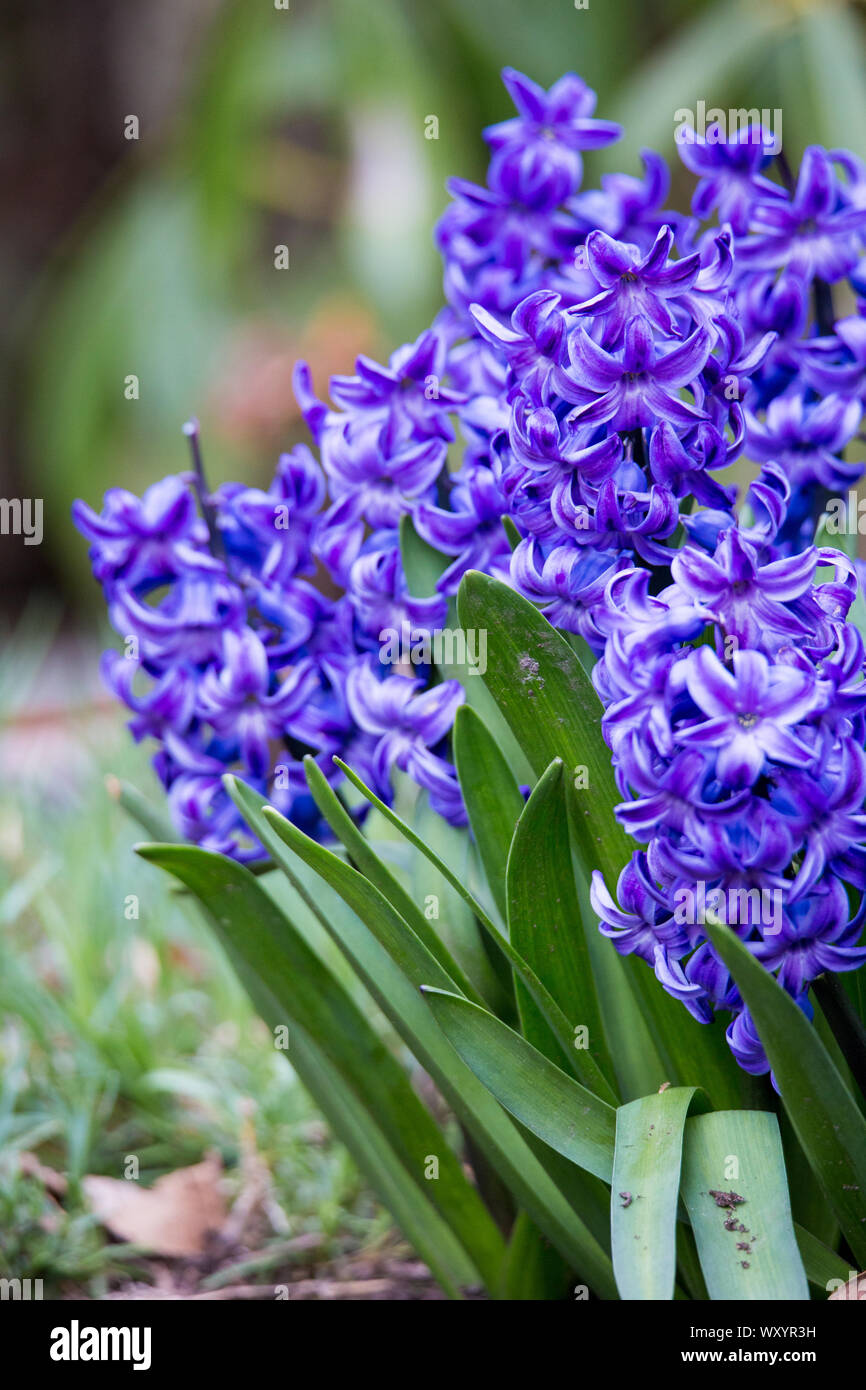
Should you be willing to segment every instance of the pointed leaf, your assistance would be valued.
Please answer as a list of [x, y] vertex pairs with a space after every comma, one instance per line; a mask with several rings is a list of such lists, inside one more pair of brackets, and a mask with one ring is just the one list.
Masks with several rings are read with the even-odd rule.
[[588, 1047], [583, 1046], [583, 1036], [575, 1039], [575, 1061], [581, 1082], [607, 1101], [617, 1103], [609, 1077], [612, 1073], [574, 881], [560, 759], [555, 759], [535, 787], [517, 823], [506, 868], [509, 940], [552, 995], [571, 1024], [573, 1034], [585, 1028]]
[[616, 1296], [609, 1259], [556, 1187], [510, 1120], [442, 1035], [418, 991], [421, 984], [444, 973], [431, 954], [381, 894], [358, 873], [269, 807], [263, 814], [276, 833], [268, 846], [277, 861], [291, 873], [291, 855], [272, 841], [278, 839], [331, 885], [354, 912], [344, 920], [327, 924], [384, 1013], [439, 1088], [461, 1123], [465, 1126], [515, 1196], [562, 1254], [571, 1260], [601, 1297]]
[[513, 1030], [485, 1010], [453, 994], [425, 987], [423, 992], [440, 1027], [463, 1060], [505, 1108], [547, 1144], [585, 1170], [610, 1182], [613, 1166], [616, 1111], [553, 1064]]
[[[355, 1108], [368, 1117], [363, 1142], [365, 1154], [375, 1151], [383, 1165], [387, 1149], [394, 1154], [378, 1172], [363, 1165], [355, 1139], [356, 1122], [341, 1121], [336, 1128], [387, 1206], [393, 1204], [412, 1225], [404, 1228], [409, 1239], [441, 1268], [441, 1259], [422, 1232], [437, 1228], [429, 1202], [434, 1202], [469, 1251], [488, 1287], [494, 1288], [503, 1251], [499, 1235], [435, 1122], [414, 1092], [405, 1073], [332, 974], [295, 929], [273, 899], [241, 864], [194, 847], [177, 845], [141, 845], [137, 853], [173, 874], [198, 897], [240, 971], [243, 981], [271, 1027], [288, 1024], [292, 1062], [297, 1063], [294, 1033], [299, 1028], [310, 1045], [304, 1053], [320, 1054], [320, 1064], [339, 1074], [344, 1090], [356, 1097]], [[432, 1152], [440, 1158], [440, 1181], [429, 1185], [424, 1178], [426, 1158]], [[398, 1162], [421, 1194], [413, 1203], [396, 1166]], [[314, 1099], [321, 1104], [322, 1096], [313, 1088]]]

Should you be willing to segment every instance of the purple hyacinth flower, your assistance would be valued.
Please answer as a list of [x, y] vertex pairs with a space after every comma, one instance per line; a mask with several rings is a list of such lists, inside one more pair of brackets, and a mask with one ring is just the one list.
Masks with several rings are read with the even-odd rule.
[[556, 546], [546, 554], [544, 548], [537, 540], [528, 538], [519, 543], [511, 557], [511, 576], [516, 589], [538, 605], [554, 627], [580, 634], [597, 650], [600, 643], [600, 635], [594, 616], [610, 579], [616, 573], [630, 566], [627, 556], [600, 551], [589, 554], [573, 542]]
[[617, 123], [592, 118], [597, 96], [575, 73], [566, 74], [551, 87], [549, 92], [513, 69], [506, 68], [501, 76], [518, 112], [518, 116], [489, 127], [484, 132], [484, 138], [494, 151], [488, 177], [490, 188], [510, 199], [539, 210], [551, 210], [578, 190], [582, 178], [581, 151], [601, 148], [621, 138], [622, 128]]
[[674, 239], [673, 229], [665, 227], [660, 230], [650, 251], [645, 256], [638, 246], [617, 241], [600, 231], [591, 232], [586, 241], [585, 254], [588, 267], [601, 291], [570, 310], [570, 314], [589, 314], [602, 319], [603, 344], [608, 347], [620, 341], [628, 321], [636, 315], [644, 317], [664, 335], [679, 337], [676, 318], [668, 301], [687, 292], [694, 284], [700, 271], [700, 257], [697, 253], [675, 262], [669, 261]]
[[161, 667], [167, 664], [181, 663], [203, 665], [219, 657], [225, 630], [239, 628], [245, 618], [246, 608], [243, 593], [237, 585], [226, 578], [224, 567], [210, 555], [195, 556], [197, 563], [174, 581], [167, 595], [158, 606], [151, 606], [121, 586], [117, 588], [109, 605], [109, 617], [115, 630], [124, 636], [134, 636], [139, 639], [141, 658], [148, 663]]
[[656, 426], [649, 434], [648, 460], [652, 477], [676, 498], [692, 495], [704, 507], [729, 510], [736, 499], [736, 489], [725, 487], [710, 476], [710, 470], [721, 469], [728, 464], [727, 447], [718, 430], [707, 421], [702, 421], [681, 437], [670, 423], [664, 422]]
[[683, 666], [685, 683], [692, 699], [706, 719], [678, 731], [677, 738], [685, 745], [716, 749], [716, 771], [723, 785], [735, 788], [753, 785], [763, 770], [767, 757], [804, 767], [814, 759], [814, 749], [790, 732], [822, 699], [816, 680], [790, 666], [772, 665], [760, 651], [736, 650], [733, 656], [733, 672], [727, 671], [711, 648], [702, 647], [693, 652]]
[[755, 207], [752, 219], [753, 235], [739, 243], [737, 255], [741, 263], [754, 269], [773, 269], [785, 266], [792, 275], [808, 280], [818, 277], [831, 283], [843, 278], [854, 269], [862, 253], [862, 240], [866, 227], [866, 207], [852, 208], [840, 202], [839, 191], [831, 160], [826, 151], [817, 146], [810, 146], [804, 153], [795, 192], [790, 200], [761, 201]]
[[755, 944], [752, 949], [767, 969], [776, 973], [779, 983], [795, 998], [805, 995], [812, 980], [826, 971], [841, 972], [860, 968], [866, 961], [866, 946], [858, 945], [862, 931], [862, 922], [848, 920], [848, 902], [844, 888], [837, 878], [828, 878], [818, 888], [795, 901], [786, 903], [782, 932]]
[[807, 402], [799, 392], [786, 396], [781, 396], [770, 402], [764, 423], [747, 411], [747, 443], [750, 455], [758, 461], [775, 461], [786, 470], [793, 490], [815, 481], [832, 491], [855, 481], [863, 471], [863, 462], [845, 462], [838, 456], [856, 433], [863, 415], [863, 406], [855, 399], [841, 395], [828, 396], [813, 404]]
[[236, 740], [245, 769], [255, 779], [265, 778], [271, 766], [270, 742], [292, 731], [292, 717], [301, 711], [319, 686], [319, 678], [313, 662], [302, 660], [277, 681], [273, 677], [264, 645], [249, 627], [237, 632], [227, 631], [224, 636], [220, 669], [212, 668], [205, 673], [198, 690], [197, 708], [199, 716], [210, 724], [218, 735]]
[[602, 175], [600, 189], [583, 191], [570, 201], [569, 207], [586, 235], [597, 228], [617, 239], [636, 243], [649, 249], [662, 225], [671, 225], [678, 229], [686, 224], [686, 218], [670, 210], [661, 211], [670, 189], [670, 173], [665, 159], [656, 151], [645, 149], [640, 152], [645, 171], [643, 179], [617, 172]]
[[619, 876], [616, 901], [611, 895], [599, 870], [594, 871], [591, 878], [590, 895], [592, 907], [601, 920], [601, 932], [612, 940], [620, 954], [637, 954], [651, 965], [655, 965], [655, 951], [659, 945], [682, 955], [689, 949], [689, 942], [682, 926], [678, 925], [662, 900], [647, 868], [645, 855], [639, 852], [634, 854]]
[[349, 595], [360, 630], [376, 645], [384, 640], [383, 633], [408, 631], [410, 640], [443, 626], [447, 618], [447, 602], [439, 595], [423, 598], [415, 598], [409, 594], [396, 535], [391, 533], [370, 539], [369, 546], [353, 563], [349, 578]]
[[508, 574], [510, 547], [502, 523], [507, 506], [496, 478], [488, 467], [474, 467], [457, 476], [449, 498], [450, 511], [422, 502], [417, 505], [414, 514], [414, 524], [419, 535], [441, 553], [457, 557], [436, 582], [438, 591], [444, 595], [454, 595], [464, 574], [471, 568], [488, 572]]
[[747, 1072], [754, 1075], [765, 1075], [771, 1068], [753, 1020], [747, 1009], [743, 1008], [741, 1012], [733, 1019], [726, 1031], [726, 1037], [732, 1052], [740, 1067]]
[[360, 729], [378, 738], [371, 760], [377, 784], [384, 792], [389, 789], [392, 766], [408, 772], [419, 784], [441, 795], [445, 792], [447, 781], [453, 778], [453, 767], [432, 751], [450, 731], [457, 710], [466, 698], [459, 681], [447, 680], [425, 691], [423, 681], [393, 674], [380, 681], [373, 661], [357, 662], [350, 672], [346, 684], [346, 698], [351, 715]]
[[207, 527], [197, 513], [189, 475], [184, 474], [165, 478], [147, 488], [141, 499], [125, 489], [116, 488], [106, 491], [102, 513], [97, 513], [81, 500], [74, 502], [71, 514], [76, 527], [91, 543], [90, 558], [94, 576], [109, 589], [118, 581], [130, 588], [158, 583], [177, 574], [180, 566], [177, 551], [179, 542], [186, 542], [193, 549], [207, 544]]
[[531, 373], [537, 373], [541, 389], [545, 386], [553, 365], [559, 361], [567, 324], [566, 316], [560, 307], [561, 295], [549, 290], [540, 290], [524, 299], [511, 314], [511, 327], [503, 324], [480, 304], [470, 305], [470, 311], [480, 334], [501, 352], [522, 381]]
[[705, 364], [711, 348], [710, 335], [704, 328], [697, 329], [683, 342], [660, 350], [645, 319], [634, 317], [626, 324], [623, 348], [617, 356], [594, 342], [585, 330], [579, 329], [568, 337], [569, 366], [561, 369], [557, 375], [557, 386], [564, 398], [578, 406], [571, 418], [583, 425], [609, 424], [613, 430], [631, 430], [663, 420], [686, 428], [705, 417], [698, 408], [681, 400], [678, 390], [693, 383]]
[[141, 693], [135, 690], [136, 677], [143, 670], [139, 663], [115, 651], [108, 651], [102, 656], [101, 673], [106, 687], [131, 710], [135, 716], [127, 725], [136, 741], [148, 736], [160, 738], [169, 728], [182, 733], [189, 726], [195, 712], [196, 674], [186, 666], [175, 666], [153, 679], [148, 689]]
[[794, 902], [823, 879], [828, 866], [841, 877], [859, 887], [866, 885], [866, 849], [863, 845], [866, 823], [863, 807], [866, 796], [866, 756], [859, 745], [847, 737], [838, 752], [817, 772], [802, 773], [794, 769], [779, 770], [770, 794], [771, 804], [782, 814], [804, 847], [799, 867], [791, 888], [790, 901]]
[[818, 560], [818, 553], [813, 547], [800, 554], [761, 565], [755, 550], [734, 527], [721, 533], [713, 558], [694, 547], [685, 547], [675, 554], [671, 562], [672, 577], [682, 589], [711, 611], [728, 635], [733, 635], [745, 647], [759, 646], [769, 631], [793, 639], [809, 633], [810, 625], [799, 618], [786, 606], [810, 590]]
[[837, 393], [862, 399], [866, 394], [866, 315], [862, 312], [836, 321], [833, 336], [812, 340], [804, 345], [802, 356], [802, 374], [810, 386], [822, 395]]
[[680, 158], [689, 169], [700, 177], [692, 201], [692, 210], [697, 218], [704, 220], [715, 210], [721, 223], [729, 222], [738, 237], [748, 231], [753, 207], [758, 199], [771, 200], [785, 198], [784, 189], [760, 174], [776, 152], [775, 137], [757, 124], [738, 129], [727, 139], [721, 127], [716, 124], [710, 126], [703, 137], [692, 130], [684, 129], [678, 141]]
[[[394, 527], [417, 499], [430, 495], [445, 462], [447, 445], [442, 438], [428, 438], [406, 443], [399, 442], [393, 421], [390, 417], [384, 425], [375, 422], [353, 431], [342, 431], [331, 440], [327, 455], [323, 457], [335, 509], [348, 494], [353, 500], [353, 514], [363, 518], [374, 529]], [[333, 522], [333, 509], [322, 522], [325, 527]]]

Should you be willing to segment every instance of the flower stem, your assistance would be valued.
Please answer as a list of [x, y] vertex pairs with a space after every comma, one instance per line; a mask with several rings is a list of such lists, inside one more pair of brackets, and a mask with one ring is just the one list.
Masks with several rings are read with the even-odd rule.
[[222, 536], [217, 525], [217, 512], [210, 499], [202, 458], [199, 423], [197, 419], [193, 418], [183, 426], [183, 431], [189, 441], [194, 470], [194, 486], [199, 505], [208, 530], [211, 552], [215, 558], [226, 560], [226, 554]]
[[813, 981], [813, 991], [855, 1080], [862, 1093], [866, 1097], [866, 1030], [841, 980], [831, 972], [826, 972]]
[[813, 283], [813, 293], [817, 326], [820, 336], [829, 336], [833, 334], [835, 321], [835, 316], [832, 289], [829, 283], [817, 277]]

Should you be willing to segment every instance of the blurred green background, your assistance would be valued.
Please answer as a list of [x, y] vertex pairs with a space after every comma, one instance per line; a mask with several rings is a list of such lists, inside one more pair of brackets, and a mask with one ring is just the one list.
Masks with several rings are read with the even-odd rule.
[[[237, 1166], [248, 1112], [289, 1233], [322, 1232], [325, 1252], [380, 1240], [388, 1222], [362, 1190], [346, 1155], [328, 1140], [287, 1066], [276, 1067], [247, 1003], [199, 921], [129, 850], [137, 834], [104, 791], [104, 773], [121, 773], [148, 789], [147, 750], [133, 748], [97, 683], [96, 656], [105, 618], [68, 510], [76, 495], [95, 505], [112, 484], [138, 489], [187, 463], [180, 425], [198, 413], [211, 477], [266, 481], [278, 452], [304, 435], [289, 385], [293, 359], [307, 356], [321, 391], [330, 372], [349, 370], [359, 350], [381, 357], [425, 328], [440, 303], [440, 267], [431, 236], [449, 174], [483, 178], [482, 126], [510, 114], [497, 73], [512, 64], [546, 85], [575, 68], [599, 91], [599, 113], [625, 122], [627, 139], [587, 162], [587, 187], [609, 168], [638, 173], [640, 148], [655, 146], [673, 159], [672, 205], [687, 208], [691, 181], [674, 160], [675, 112], [706, 106], [782, 109], [786, 155], [795, 167], [805, 143], [847, 146], [866, 156], [866, 19], [862, 5], [836, 0], [651, 0], [435, 0], [246, 0], [6, 0], [0, 19], [0, 157], [6, 213], [0, 233], [0, 439], [0, 497], [43, 497], [45, 533], [40, 547], [0, 536], [0, 1150], [0, 1274], [30, 1274], [99, 1294], [137, 1254], [110, 1246], [88, 1212], [78, 1182], [86, 1172], [116, 1174], [126, 1152], [141, 1153], [145, 1179], [195, 1160], [213, 1146]], [[36, 1176], [21, 1176], [17, 1151], [32, 1150], [72, 1181], [62, 1212]], [[140, 919], [124, 918], [126, 894], [140, 894]], [[277, 246], [288, 247], [290, 269], [275, 269]], [[427, 116], [438, 117], [438, 139], [426, 139]], [[124, 394], [129, 376], [138, 377], [138, 400]]]

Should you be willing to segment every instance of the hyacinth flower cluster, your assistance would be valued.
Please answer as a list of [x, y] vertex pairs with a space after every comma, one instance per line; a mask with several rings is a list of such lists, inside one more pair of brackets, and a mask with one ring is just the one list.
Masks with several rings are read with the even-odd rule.
[[603, 726], [624, 800], [616, 812], [623, 826], [647, 848], [636, 851], [619, 878], [616, 901], [597, 872], [591, 898], [605, 933], [622, 953], [636, 953], [652, 967], [665, 989], [705, 1023], [717, 1009], [732, 1012], [727, 1038], [740, 1066], [761, 1074], [769, 1068], [753, 1022], [705, 930], [706, 917], [735, 931], [808, 1014], [808, 987], [821, 972], [854, 970], [866, 962], [866, 946], [860, 945], [866, 877], [866, 788], [864, 647], [860, 632], [845, 620], [857, 583], [852, 564], [838, 551], [812, 547], [795, 556], [780, 555], [766, 531], [721, 530], [713, 554], [695, 546], [682, 548], [672, 563], [672, 583], [653, 596], [648, 570], [634, 568], [611, 579], [607, 594], [607, 642], [593, 677], [605, 705]]
[[432, 750], [443, 741], [463, 693], [455, 681], [424, 692], [421, 681], [404, 678], [385, 684], [372, 674], [357, 635], [356, 609], [365, 602], [377, 604], [383, 585], [374, 575], [352, 595], [329, 596], [311, 582], [315, 575], [314, 547], [326, 494], [322, 469], [304, 445], [281, 457], [268, 491], [229, 484], [207, 494], [202, 481], [197, 424], [187, 426], [197, 468], [152, 485], [141, 499], [119, 488], [109, 491], [100, 515], [81, 502], [74, 508], [75, 523], [91, 543], [92, 570], [104, 589], [111, 623], [124, 640], [124, 651], [106, 653], [102, 672], [109, 689], [134, 713], [129, 727], [136, 739], [156, 738], [155, 768], [165, 787], [175, 826], [188, 839], [243, 860], [261, 859], [263, 850], [249, 835], [222, 786], [221, 777], [231, 769], [312, 835], [321, 835], [323, 827], [307, 787], [301, 759], [312, 752], [329, 779], [334, 777], [333, 755], [342, 755], [387, 796], [391, 766], [401, 766], [428, 789], [437, 809], [455, 814], [453, 768]]
[[[259, 855], [219, 782], [234, 769], [311, 834], [324, 833], [302, 779], [301, 756], [312, 751], [330, 779], [337, 752], [388, 800], [393, 768], [407, 772], [452, 823], [466, 821], [449, 751], [449, 733], [463, 690], [427, 665], [397, 669], [382, 657], [383, 632], [421, 637], [453, 620], [453, 597], [467, 569], [481, 569], [514, 586], [562, 630], [585, 640], [598, 660], [595, 678], [624, 801], [620, 818], [642, 845], [619, 886], [621, 906], [597, 883], [596, 908], [619, 950], [636, 950], [698, 1018], [732, 1009], [731, 1044], [743, 1066], [764, 1066], [752, 1027], [696, 923], [670, 923], [680, 889], [752, 886], [783, 894], [783, 931], [770, 935], [749, 917], [741, 933], [801, 1003], [817, 970], [858, 964], [858, 924], [841, 884], [859, 889], [862, 649], [844, 619], [856, 585], [849, 561], [813, 545], [827, 497], [863, 474], [854, 454], [866, 382], [866, 169], [849, 153], [809, 148], [795, 181], [761, 128], [691, 136], [679, 152], [697, 179], [691, 217], [664, 208], [670, 180], [664, 159], [646, 150], [641, 177], [617, 172], [584, 189], [583, 154], [615, 143], [621, 129], [595, 116], [596, 95], [573, 73], [547, 91], [510, 69], [502, 76], [518, 113], [484, 132], [491, 156], [484, 186], [453, 179], [451, 203], [436, 228], [447, 303], [430, 328], [382, 365], [362, 356], [353, 374], [332, 378], [326, 403], [300, 363], [295, 390], [322, 463], [301, 445], [282, 458], [268, 493], [232, 484], [209, 494], [199, 468], [156, 485], [141, 499], [110, 492], [101, 514], [76, 506], [114, 626], [136, 653], [106, 658], [107, 681], [133, 712], [133, 734], [158, 739], [156, 763], [178, 825], [186, 837], [242, 858]], [[399, 527], [404, 518], [444, 559], [434, 596], [414, 596], [403, 569]], [[761, 466], [741, 515], [725, 469], [743, 457]]]

